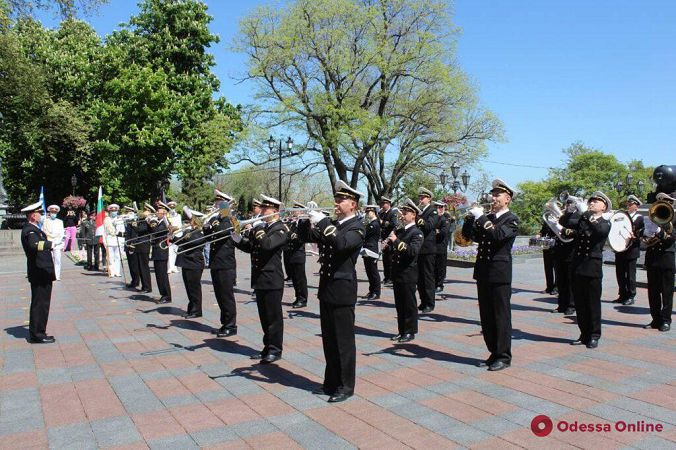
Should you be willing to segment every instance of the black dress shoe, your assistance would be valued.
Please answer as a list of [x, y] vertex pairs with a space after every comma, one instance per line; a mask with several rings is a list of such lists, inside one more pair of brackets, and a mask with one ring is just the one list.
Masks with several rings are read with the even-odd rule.
[[45, 336], [43, 337], [38, 337], [30, 338], [29, 341], [30, 343], [41, 344], [55, 343], [55, 338], [52, 336]]
[[570, 345], [585, 345], [587, 344], [587, 340], [586, 340], [581, 337], [571, 342], [570, 341]]
[[664, 323], [659, 327], [659, 331], [664, 332], [666, 332], [670, 330], [670, 324], [666, 323]]
[[295, 309], [302, 308], [307, 306], [307, 300], [298, 300], [297, 298], [297, 300], [293, 302], [291, 306]]
[[428, 306], [426, 307], [425, 307], [420, 311], [423, 313], [429, 313], [433, 311], [434, 309]]
[[612, 301], [612, 303], [616, 303], [620, 304], [624, 303], [625, 299], [624, 299], [620, 297], [618, 297], [618, 298]]
[[557, 288], [552, 289], [549, 293], [551, 295], [558, 295], [558, 291]]
[[381, 295], [373, 293], [375, 294], [369, 294], [369, 297], [368, 295], [367, 300], [376, 300], [380, 298], [380, 296]]
[[260, 359], [260, 363], [263, 364], [270, 364], [279, 360], [282, 359], [281, 355], [277, 354], [269, 354]]
[[171, 303], [172, 301], [170, 297], [166, 296], [162, 296], [158, 301], [157, 303], [160, 304], [164, 304]]
[[572, 308], [568, 308], [564, 311], [564, 315], [568, 316], [570, 315], [574, 315], [576, 312], [575, 308], [574, 308], [570, 307]]
[[368, 299], [371, 295], [371, 293], [368, 293], [366, 294], [360, 297], [363, 299]]
[[183, 318], [188, 319], [203, 317], [201, 313], [187, 313], [183, 315]]
[[399, 334], [396, 335], [391, 337], [390, 340], [393, 341], [397, 341], [403, 336]]
[[266, 356], [261, 353], [257, 353], [250, 356], [250, 359], [255, 360], [259, 360], [265, 357]]
[[237, 335], [237, 330], [235, 329], [223, 329], [225, 330], [220, 330], [216, 333], [217, 337], [227, 337]]
[[478, 367], [486, 367], [490, 366], [493, 362], [489, 357], [489, 359], [482, 361], [478, 364]]
[[437, 288], [436, 286], [435, 292], [438, 293], [442, 292], [443, 290], [443, 286], [438, 286]]
[[552, 310], [551, 309], [551, 313], [563, 313], [564, 311], [559, 310], [561, 309], [556, 308]]
[[333, 395], [333, 394], [326, 391], [323, 386], [318, 387], [320, 388], [316, 388], [311, 391], [313, 395], [329, 395], [329, 396]]
[[598, 340], [596, 339], [591, 339], [586, 345], [587, 348], [592, 349], [597, 348], [598, 346]]
[[635, 303], [635, 299], [633, 298], [629, 298], [622, 302], [623, 307], [624, 306], [629, 306], [634, 304]]
[[145, 289], [140, 291], [142, 292], [140, 293], [147, 294], [152, 293], [152, 290], [150, 289]]
[[402, 335], [398, 341], [400, 343], [404, 343], [409, 342], [415, 339], [415, 335], [411, 333], [407, 333], [403, 335]]
[[488, 366], [488, 371], [499, 371], [507, 368], [510, 367], [510, 363], [509, 363], [499, 360], [492, 363]]
[[643, 326], [643, 329], [658, 329], [659, 327], [656, 323], [652, 322], [648, 324]]
[[328, 402], [333, 403], [342, 402], [348, 399], [353, 395], [351, 394], [339, 393], [333, 395], [329, 397]]

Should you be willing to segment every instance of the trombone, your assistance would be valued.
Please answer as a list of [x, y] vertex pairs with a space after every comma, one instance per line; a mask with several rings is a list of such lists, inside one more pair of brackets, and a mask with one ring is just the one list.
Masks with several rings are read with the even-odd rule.
[[177, 252], [177, 255], [189, 251], [205, 246], [209, 244], [230, 238], [233, 232], [236, 233], [240, 233], [242, 227], [248, 225], [252, 224], [266, 218], [272, 217], [280, 213], [273, 213], [270, 214], [250, 219], [240, 221], [234, 217], [229, 217], [232, 222], [232, 226], [226, 228], [205, 236], [205, 239], [231, 232], [231, 233], [224, 236], [220, 236], [215, 239], [206, 240], [198, 244], [182, 249]]

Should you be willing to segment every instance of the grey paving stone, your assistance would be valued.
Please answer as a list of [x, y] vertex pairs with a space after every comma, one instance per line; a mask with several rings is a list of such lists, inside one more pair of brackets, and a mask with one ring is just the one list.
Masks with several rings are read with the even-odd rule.
[[95, 379], [100, 379], [104, 378], [103, 372], [98, 365], [88, 365], [84, 366], [78, 366], [69, 368], [68, 370], [71, 378], [73, 382], [79, 381]]
[[649, 403], [629, 398], [619, 398], [606, 403], [610, 406], [615, 406], [644, 416], [665, 423], [676, 425], [676, 414], [673, 410]]
[[461, 390], [465, 390], [465, 387], [453, 382], [445, 382], [427, 386], [429, 390], [435, 393], [444, 395], [445, 394], [449, 394], [461, 391]]
[[676, 443], [673, 442], [658, 436], [651, 436], [640, 440], [640, 441], [632, 443], [632, 447], [641, 449], [650, 450], [673, 450], [676, 445]]
[[10, 350], [5, 352], [4, 353], [4, 362], [2, 370], [6, 374], [11, 374], [21, 372], [31, 372], [35, 370], [35, 368], [32, 350]]
[[147, 441], [148, 446], [152, 449], [163, 450], [173, 450], [196, 449], [200, 447], [190, 435], [179, 435], [161, 439]]
[[162, 404], [150, 389], [149, 389], [138, 375], [124, 375], [126, 376], [111, 377], [109, 381], [115, 392], [127, 411], [132, 414], [158, 410], [162, 408]]
[[239, 440], [240, 438], [233, 430], [226, 426], [226, 427], [215, 428], [192, 433], [191, 436], [196, 443], [201, 447], [211, 446], [220, 443], [231, 441]]
[[84, 449], [98, 449], [95, 437], [89, 423], [78, 423], [59, 427], [49, 428], [47, 431], [49, 446], [52, 449], [75, 449], [79, 450]]
[[230, 425], [228, 428], [241, 438], [245, 438], [274, 432], [278, 430], [272, 423], [265, 419], [259, 419], [234, 425]]
[[97, 442], [100, 447], [108, 447], [118, 445], [122, 445], [134, 443], [142, 440], [140, 435], [131, 419], [127, 416], [121, 416], [94, 421], [90, 423], [92, 429]]
[[512, 418], [510, 414], [506, 415], [509, 419], [498, 416], [494, 416], [472, 422], [471, 426], [490, 434], [499, 437], [508, 433], [524, 427], [522, 424], [511, 420]]
[[280, 399], [295, 409], [302, 411], [313, 408], [325, 406], [326, 402], [322, 397], [315, 395], [310, 392], [296, 389], [287, 389], [287, 390], [274, 394]]
[[192, 404], [199, 403], [199, 399], [191, 394], [181, 395], [168, 397], [161, 399], [162, 402], [166, 408], [172, 408], [178, 406], [188, 405]]
[[382, 407], [390, 409], [402, 407], [406, 405], [410, 404], [410, 400], [403, 396], [395, 393], [392, 393], [372, 398], [371, 401], [376, 404]]
[[415, 401], [420, 401], [439, 396], [436, 392], [423, 388], [414, 389], [405, 391], [398, 392], [400, 395], [410, 400]]
[[72, 380], [70, 372], [67, 368], [54, 368], [50, 369], [37, 370], [37, 374], [38, 382], [41, 385], [57, 384], [62, 383], [69, 382]]
[[203, 403], [219, 400], [223, 400], [233, 398], [232, 394], [223, 388], [223, 389], [214, 390], [196, 393], [194, 395], [197, 399]]

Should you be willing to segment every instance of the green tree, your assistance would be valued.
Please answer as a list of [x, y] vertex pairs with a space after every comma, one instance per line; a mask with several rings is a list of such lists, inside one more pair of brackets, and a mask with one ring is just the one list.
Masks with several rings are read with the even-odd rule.
[[56, 10], [64, 18], [72, 18], [76, 15], [78, 11], [88, 14], [96, 10], [99, 6], [108, 2], [108, 0], [1, 0], [11, 15], [18, 16], [30, 16], [37, 10], [41, 10], [45, 11]]
[[248, 55], [248, 73], [245, 78], [254, 81], [258, 87], [258, 98], [264, 103], [259, 112], [268, 125], [283, 125], [307, 133], [316, 146], [301, 150], [301, 154], [309, 152], [325, 166], [332, 187], [339, 178], [356, 188], [361, 175], [366, 176], [370, 193], [377, 198], [390, 194], [411, 169], [423, 165], [441, 165], [453, 158], [473, 158], [484, 151], [484, 141], [501, 137], [501, 126], [492, 114], [479, 106], [474, 90], [455, 60], [454, 49], [456, 33], [446, 12], [447, 3], [439, 0], [295, 0], [284, 9], [263, 6], [243, 20], [236, 48]]

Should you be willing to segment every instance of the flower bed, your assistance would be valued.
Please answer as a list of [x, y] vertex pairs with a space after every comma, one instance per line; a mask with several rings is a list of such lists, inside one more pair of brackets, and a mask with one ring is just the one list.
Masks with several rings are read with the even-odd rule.
[[[476, 260], [478, 246], [472, 246], [470, 247], [458, 247], [448, 253], [448, 259], [456, 261], [473, 262]], [[511, 252], [513, 256], [537, 255], [542, 252], [542, 248], [538, 246], [522, 245], [514, 245]]]

